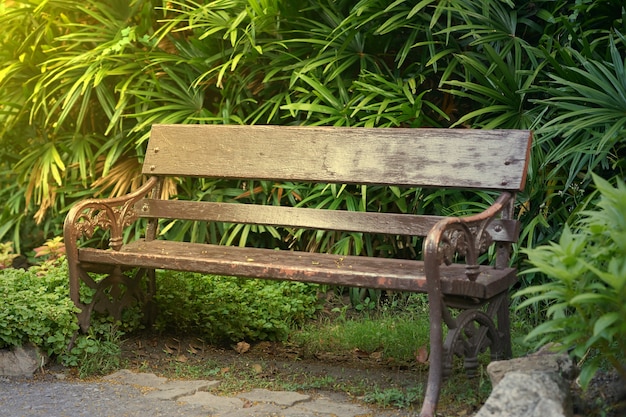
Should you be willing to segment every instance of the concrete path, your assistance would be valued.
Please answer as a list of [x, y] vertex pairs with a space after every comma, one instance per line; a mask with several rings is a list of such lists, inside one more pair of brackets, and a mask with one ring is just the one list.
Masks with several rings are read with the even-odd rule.
[[120, 417], [124, 416], [159, 417], [163, 416], [206, 417], [366, 417], [410, 416], [409, 414], [394, 412], [376, 412], [366, 407], [352, 402], [347, 398], [329, 398], [322, 396], [313, 396], [292, 392], [257, 389], [231, 396], [218, 396], [210, 393], [211, 389], [218, 385], [220, 381], [197, 380], [187, 381], [171, 380], [148, 373], [135, 373], [125, 369], [93, 382], [43, 381], [4, 378], [0, 378], [0, 416], [5, 417], [37, 417], [41, 416], [60, 417]]

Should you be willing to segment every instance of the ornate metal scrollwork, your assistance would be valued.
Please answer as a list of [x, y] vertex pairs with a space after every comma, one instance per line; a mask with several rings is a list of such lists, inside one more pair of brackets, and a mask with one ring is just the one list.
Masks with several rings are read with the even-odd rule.
[[479, 274], [478, 267], [478, 256], [486, 251], [493, 242], [491, 235], [484, 230], [491, 219], [487, 219], [479, 224], [471, 226], [461, 223], [451, 224], [449, 228], [442, 233], [438, 252], [439, 262], [448, 265], [453, 264], [455, 256], [459, 255], [465, 258], [467, 266], [467, 275], [470, 280], [475, 280]]
[[492, 357], [496, 357], [500, 354], [501, 348], [501, 343], [499, 334], [495, 324], [490, 316], [482, 311], [474, 309], [466, 310], [459, 314], [455, 321], [456, 326], [450, 329], [444, 344], [444, 375], [449, 375], [451, 371], [453, 356], [464, 357], [466, 371], [469, 376], [473, 376], [478, 366], [478, 355], [489, 347]]
[[[70, 298], [81, 311], [78, 315], [79, 323], [83, 332], [88, 329], [92, 310], [104, 310], [118, 315], [122, 310], [136, 301], [144, 302], [148, 306], [154, 294], [154, 271], [141, 271], [136, 273], [134, 277], [127, 277], [120, 266], [115, 267], [106, 278], [96, 281], [79, 261], [78, 241], [83, 237], [92, 238], [97, 228], [110, 232], [109, 245], [113, 250], [119, 251], [123, 243], [123, 231], [139, 217], [134, 207], [135, 203], [141, 199], [158, 186], [160, 180], [156, 177], [151, 177], [145, 184], [132, 193], [123, 197], [85, 200], [73, 206], [65, 220], [64, 233], [70, 279]], [[81, 283], [96, 291], [87, 305], [81, 299], [80, 293]]]
[[111, 205], [95, 202], [84, 207], [84, 211], [79, 214], [74, 223], [74, 229], [76, 233], [76, 237], [84, 236], [91, 239], [97, 228], [106, 229], [110, 230], [111, 234], [110, 239], [110, 246], [115, 250], [120, 250], [122, 243], [122, 234], [125, 227], [130, 226], [133, 222], [137, 220], [138, 216], [133, 207], [134, 200], [129, 200], [121, 206], [113, 207]]
[[485, 232], [478, 234], [478, 230], [483, 228], [473, 226], [467, 228], [467, 231], [455, 228], [447, 230], [443, 233], [440, 252], [442, 261], [447, 265], [453, 263], [455, 254], [466, 257], [471, 253], [470, 246], [474, 248], [477, 254], [483, 254], [493, 242], [490, 234]]
[[134, 204], [154, 188], [157, 183], [157, 178], [152, 177], [141, 187], [134, 192], [126, 196], [118, 198], [98, 199], [86, 200], [73, 208], [66, 222], [66, 237], [74, 242], [83, 236], [92, 237], [97, 228], [110, 230], [110, 246], [115, 250], [119, 250], [122, 245], [122, 236], [124, 228], [132, 224], [138, 218], [138, 214], [134, 208]]
[[137, 303], [142, 306], [147, 320], [152, 320], [154, 315], [153, 308], [153, 299], [156, 293], [154, 271], [141, 268], [136, 269], [132, 276], [126, 275], [118, 267], [114, 271], [98, 283], [92, 302], [92, 308], [97, 311], [103, 313], [107, 313], [117, 319], [121, 319], [122, 312], [127, 308]]
[[428, 255], [426, 248], [434, 255], [439, 264], [444, 263], [448, 265], [454, 262], [455, 256], [460, 255], [465, 257], [467, 267], [466, 274], [471, 281], [475, 281], [479, 274], [478, 257], [490, 247], [493, 240], [487, 229], [493, 220], [508, 207], [513, 197], [510, 193], [503, 193], [488, 209], [478, 214], [466, 217], [448, 218], [439, 222], [431, 231], [425, 242], [425, 256]]

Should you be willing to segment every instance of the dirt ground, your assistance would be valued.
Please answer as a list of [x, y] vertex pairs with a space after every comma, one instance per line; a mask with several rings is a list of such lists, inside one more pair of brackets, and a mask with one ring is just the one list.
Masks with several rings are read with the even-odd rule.
[[[123, 343], [123, 359], [126, 367], [159, 374], [171, 378], [181, 377], [186, 378], [192, 377], [221, 380], [220, 388], [227, 394], [252, 388], [283, 389], [313, 393], [318, 391], [330, 396], [334, 392], [342, 392], [364, 401], [363, 394], [370, 394], [369, 406], [377, 406], [388, 411], [394, 409], [402, 411], [400, 415], [418, 415], [424, 393], [415, 389], [426, 382], [428, 369], [426, 365], [407, 366], [390, 363], [375, 353], [370, 355], [360, 351], [339, 355], [330, 352], [308, 357], [301, 349], [279, 342], [263, 342], [253, 345], [242, 344], [225, 347], [214, 347], [194, 337], [162, 336], [145, 333], [128, 337]], [[442, 397], [441, 406], [446, 408], [445, 416], [471, 416], [476, 412], [481, 402], [477, 392], [467, 394], [467, 402], [458, 402], [446, 405], [446, 399]], [[409, 403], [410, 395], [415, 397], [414, 403]], [[401, 392], [405, 395], [395, 395]]]
[[[375, 404], [387, 410], [398, 409], [407, 415], [417, 415], [424, 392], [414, 390], [427, 380], [427, 367], [423, 365], [402, 366], [386, 361], [378, 355], [356, 351], [340, 355], [325, 353], [309, 357], [300, 349], [285, 343], [263, 342], [251, 346], [245, 343], [226, 347], [215, 347], [202, 340], [188, 336], [165, 336], [152, 333], [140, 333], [127, 337], [123, 345], [124, 366], [137, 370], [153, 372], [171, 378], [217, 379], [222, 381], [221, 389], [228, 393], [254, 388], [291, 389], [299, 391], [344, 392], [359, 398], [369, 392], [370, 401], [378, 399]], [[576, 386], [572, 385], [572, 399], [575, 415], [582, 417], [626, 417], [626, 388], [615, 374], [602, 372], [594, 379], [587, 393], [581, 392]], [[438, 412], [450, 417], [469, 417], [475, 414], [489, 393], [479, 389], [481, 377], [461, 382], [467, 386], [459, 399], [459, 388], [444, 385]], [[410, 399], [405, 395], [391, 395], [400, 392], [408, 393], [412, 391], [415, 396], [413, 404], [408, 404]]]

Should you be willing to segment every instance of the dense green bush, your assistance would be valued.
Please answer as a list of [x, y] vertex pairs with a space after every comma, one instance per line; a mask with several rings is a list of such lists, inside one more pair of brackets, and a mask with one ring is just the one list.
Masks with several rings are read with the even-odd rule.
[[157, 276], [159, 291], [156, 297], [159, 313], [155, 326], [158, 329], [179, 332], [191, 332], [215, 343], [226, 342], [273, 340], [281, 340], [286, 338], [290, 329], [313, 317], [317, 307], [316, 287], [299, 283], [253, 280], [166, 271], [161, 271]]
[[45, 273], [39, 275], [37, 267], [27, 270], [5, 269], [0, 271], [0, 297], [3, 301], [0, 306], [0, 348], [23, 345], [29, 341], [45, 350], [48, 354], [55, 355], [61, 354], [67, 347], [73, 335], [78, 329], [76, 317], [76, 308], [69, 298], [68, 293], [67, 266], [63, 266], [48, 268]]
[[559, 351], [570, 351], [573, 356], [582, 360], [581, 382], [585, 387], [602, 362], [608, 362], [626, 381], [626, 269], [626, 184], [619, 179], [616, 189], [608, 182], [598, 177], [593, 177], [601, 198], [595, 208], [581, 212], [582, 216], [574, 225], [565, 227], [559, 241], [525, 250], [533, 267], [528, 272], [538, 271], [546, 274], [551, 279], [542, 285], [528, 287], [518, 292], [518, 296], [531, 296], [519, 306], [540, 302], [549, 305], [546, 321], [535, 328], [528, 336], [529, 340], [538, 339], [540, 345], [549, 341], [557, 342]]
[[[155, 328], [184, 332], [190, 331], [213, 342], [276, 340], [284, 339], [291, 328], [314, 316], [318, 306], [317, 286], [296, 283], [250, 280], [166, 271], [157, 274], [160, 291], [156, 298], [159, 314]], [[121, 322], [115, 322], [111, 317], [94, 314], [89, 331], [85, 334], [78, 333], [76, 308], [69, 298], [67, 263], [61, 260], [24, 270], [0, 269], [0, 298], [5, 301], [0, 305], [0, 348], [19, 346], [29, 342], [38, 346], [65, 365], [77, 368], [81, 376], [108, 373], [121, 365], [121, 341], [124, 335], [141, 328], [139, 310], [132, 308], [126, 310]]]

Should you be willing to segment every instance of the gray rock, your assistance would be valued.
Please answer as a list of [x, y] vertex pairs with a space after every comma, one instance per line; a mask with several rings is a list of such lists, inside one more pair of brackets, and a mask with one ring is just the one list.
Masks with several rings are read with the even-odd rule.
[[254, 403], [260, 402], [271, 403], [281, 406], [292, 406], [297, 403], [310, 400], [310, 396], [295, 392], [283, 391], [271, 391], [264, 389], [257, 389], [238, 395], [238, 397]]
[[561, 377], [567, 385], [575, 378], [578, 372], [576, 366], [568, 355], [555, 353], [544, 350], [528, 356], [504, 361], [495, 361], [490, 363], [487, 367], [487, 372], [491, 380], [492, 386], [496, 386], [505, 375], [510, 372], [519, 372], [533, 374], [531, 373], [542, 372], [552, 373]]
[[508, 372], [495, 387], [487, 401], [475, 416], [476, 417], [571, 417], [573, 413], [572, 409], [568, 405], [569, 389], [563, 389], [564, 385], [560, 376], [550, 372], [536, 372], [532, 373], [516, 372]]
[[219, 381], [212, 381], [200, 380], [192, 381], [183, 380], [179, 381], [167, 381], [166, 383], [159, 385], [157, 390], [146, 393], [146, 398], [166, 400], [176, 400], [182, 397], [190, 396], [195, 394], [199, 391], [207, 391], [216, 386], [219, 385]]
[[546, 416], [563, 417], [569, 417], [573, 415], [573, 409], [570, 392], [571, 385], [579, 371], [574, 363], [567, 355], [553, 352], [550, 346], [546, 346], [535, 353], [525, 357], [504, 361], [494, 361], [488, 365], [487, 372], [494, 388], [489, 398], [475, 417], [542, 417]]
[[8, 349], [0, 350], [0, 376], [24, 376], [31, 377], [35, 372], [46, 364], [48, 360], [47, 356], [38, 348], [31, 344]]
[[300, 403], [293, 407], [292, 410], [309, 416], [316, 415], [325, 416], [352, 417], [370, 415], [371, 411], [356, 404], [340, 403], [321, 398], [304, 403]]
[[218, 396], [205, 392], [200, 391], [190, 396], [183, 397], [178, 399], [179, 402], [186, 404], [203, 406], [204, 408], [210, 410], [211, 415], [222, 415], [222, 414], [240, 410], [245, 406], [242, 400], [234, 398]]

